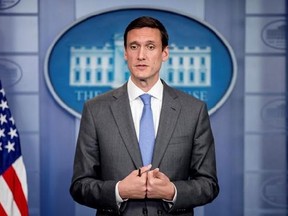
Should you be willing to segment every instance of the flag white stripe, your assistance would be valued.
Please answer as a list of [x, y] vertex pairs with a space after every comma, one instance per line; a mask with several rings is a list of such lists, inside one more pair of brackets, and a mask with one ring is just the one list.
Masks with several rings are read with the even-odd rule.
[[21, 184], [24, 195], [26, 199], [27, 201], [28, 199], [28, 192], [27, 185], [26, 170], [24, 165], [23, 158], [21, 155], [12, 165], [16, 173]]
[[16, 204], [13, 198], [13, 195], [9, 187], [4, 179], [2, 175], [0, 177], [0, 192], [1, 190], [0, 198], [0, 202], [2, 206], [6, 213], [8, 213], [9, 216], [21, 216], [20, 212], [17, 205]]

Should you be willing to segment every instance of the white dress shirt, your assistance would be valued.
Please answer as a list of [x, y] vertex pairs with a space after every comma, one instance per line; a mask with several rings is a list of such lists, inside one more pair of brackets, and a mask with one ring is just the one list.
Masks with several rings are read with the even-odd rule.
[[163, 94], [163, 85], [160, 79], [157, 82], [148, 92], [145, 92], [139, 88], [132, 82], [130, 77], [128, 81], [128, 83], [127, 87], [131, 110], [134, 124], [138, 140], [139, 142], [139, 134], [140, 122], [142, 114], [143, 106], [144, 106], [142, 101], [140, 97], [138, 97], [145, 93], [152, 95], [151, 96], [151, 107], [153, 115], [154, 128], [155, 132], [155, 136], [156, 138], [159, 123]]
[[[134, 125], [136, 132], [137, 137], [139, 142], [140, 119], [141, 121], [142, 112], [144, 104], [143, 103], [140, 97], [141, 95], [146, 93], [151, 95], [151, 106], [153, 117], [155, 136], [156, 137], [158, 129], [161, 110], [162, 105], [163, 93], [163, 85], [160, 79], [159, 79], [153, 87], [147, 92], [145, 92], [138, 87], [132, 82], [131, 77], [130, 77], [127, 84], [127, 88], [130, 105]], [[117, 182], [115, 190], [116, 200], [120, 208], [121, 203], [127, 200], [124, 200], [120, 197], [118, 187], [119, 182]], [[177, 195], [177, 191], [175, 186], [174, 185], [175, 191], [175, 195], [172, 201], [173, 202], [169, 201], [169, 205], [171, 208], [172, 204], [170, 203], [174, 203], [176, 199]]]

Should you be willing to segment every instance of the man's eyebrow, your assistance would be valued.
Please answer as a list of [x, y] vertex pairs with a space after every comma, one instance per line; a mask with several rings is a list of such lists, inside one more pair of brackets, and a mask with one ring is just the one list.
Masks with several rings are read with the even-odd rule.
[[138, 45], [140, 44], [136, 41], [133, 41], [127, 44], [129, 46], [134, 45]]
[[148, 44], [152, 44], [150, 43], [155, 44], [156, 44], [156, 42], [152, 40], [149, 40], [144, 43]]

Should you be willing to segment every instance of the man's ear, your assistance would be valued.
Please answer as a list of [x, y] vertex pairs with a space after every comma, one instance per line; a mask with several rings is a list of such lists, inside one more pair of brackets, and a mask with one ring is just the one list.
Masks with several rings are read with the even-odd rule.
[[162, 54], [162, 61], [165, 62], [169, 57], [169, 47], [167, 46], [163, 49]]
[[124, 48], [124, 58], [127, 62], [127, 55], [126, 48]]

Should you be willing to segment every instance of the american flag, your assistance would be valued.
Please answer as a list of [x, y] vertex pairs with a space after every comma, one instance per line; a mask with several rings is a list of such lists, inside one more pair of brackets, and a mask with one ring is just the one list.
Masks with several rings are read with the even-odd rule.
[[1, 79], [0, 82], [0, 216], [28, 216], [28, 196], [27, 183], [26, 170], [24, 165], [22, 156], [21, 152], [19, 134], [16, 127], [8, 105], [4, 90], [1, 84]]

